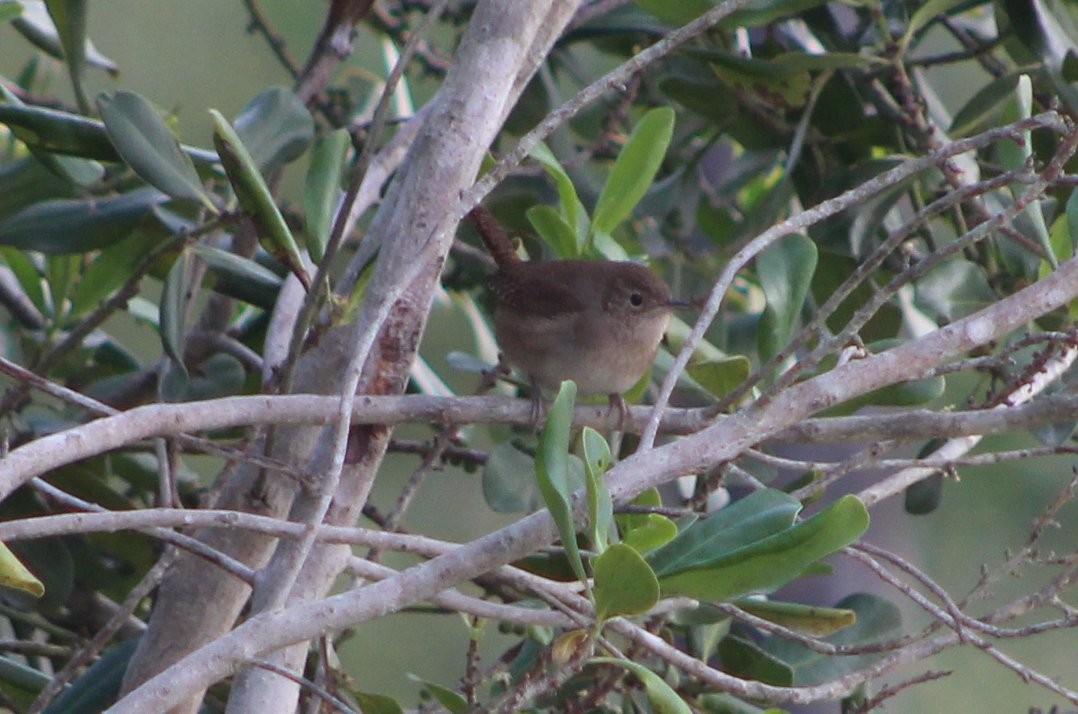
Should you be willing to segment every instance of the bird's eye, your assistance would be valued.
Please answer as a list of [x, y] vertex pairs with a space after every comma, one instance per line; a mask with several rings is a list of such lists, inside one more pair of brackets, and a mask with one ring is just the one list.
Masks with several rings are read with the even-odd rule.
[[642, 306], [644, 301], [643, 296], [640, 292], [635, 292], [635, 291], [629, 294], [629, 300], [630, 304], [634, 307], [638, 307]]

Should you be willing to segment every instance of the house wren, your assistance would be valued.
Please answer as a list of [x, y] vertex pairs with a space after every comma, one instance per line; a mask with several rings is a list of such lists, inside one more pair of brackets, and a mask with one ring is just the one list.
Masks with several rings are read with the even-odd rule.
[[505, 358], [522, 372], [534, 385], [548, 392], [556, 392], [562, 380], [573, 379], [581, 395], [605, 394], [622, 407], [620, 395], [635, 385], [651, 366], [669, 319], [671, 309], [676, 306], [664, 281], [647, 268], [632, 262], [571, 260], [521, 262], [503, 228], [485, 208], [476, 208], [468, 216], [499, 267], [489, 282], [498, 304], [494, 316], [494, 331]]

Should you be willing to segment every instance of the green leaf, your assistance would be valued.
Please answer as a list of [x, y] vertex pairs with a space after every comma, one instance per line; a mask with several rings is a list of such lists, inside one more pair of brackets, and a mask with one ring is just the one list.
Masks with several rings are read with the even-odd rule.
[[604, 621], [611, 617], [636, 615], [648, 612], [657, 603], [659, 596], [659, 585], [654, 573], [640, 554], [628, 545], [614, 544], [591, 561], [594, 575], [594, 594], [597, 620]]
[[612, 464], [612, 457], [609, 445], [600, 433], [590, 427], [584, 427], [581, 438], [583, 447], [589, 517], [590, 540], [596, 550], [601, 553], [606, 549], [608, 536], [614, 523], [612, 499], [603, 477]]
[[559, 258], [575, 258], [579, 256], [579, 250], [576, 234], [560, 213], [554, 208], [544, 205], [538, 205], [528, 208], [525, 215], [534, 229]]
[[62, 317], [67, 310], [69, 297], [76, 278], [80, 261], [79, 255], [48, 255], [45, 261], [45, 282], [49, 291], [51, 311], [54, 317], [58, 319]]
[[700, 362], [692, 363], [687, 369], [688, 375], [709, 393], [718, 398], [724, 397], [743, 383], [748, 377], [751, 371], [751, 363], [745, 356], [737, 356], [708, 359]]
[[356, 692], [351, 693], [360, 707], [362, 714], [404, 714], [404, 709], [394, 698], [384, 695]]
[[965, 138], [1002, 123], [1000, 117], [1003, 107], [1014, 95], [1020, 74], [1015, 71], [998, 78], [981, 87], [955, 114], [947, 133], [953, 139]]
[[269, 173], [300, 156], [311, 143], [314, 133], [314, 121], [303, 102], [290, 89], [283, 87], [273, 87], [262, 92], [247, 104], [234, 121], [234, 128], [242, 143], [260, 170]]
[[664, 595], [684, 595], [710, 601], [722, 601], [753, 592], [774, 590], [795, 578], [817, 561], [857, 540], [867, 529], [869, 521], [867, 509], [859, 499], [849, 495], [841, 498], [825, 510], [806, 520], [749, 546], [738, 549], [723, 558], [712, 560], [710, 565], [686, 570], [659, 579]]
[[752, 640], [732, 634], [724, 638], [719, 645], [718, 651], [723, 665], [723, 670], [742, 679], [759, 681], [770, 685], [787, 687], [793, 685], [794, 675], [793, 668], [778, 658], [768, 653]]
[[[117, 162], [121, 159], [110, 139], [103, 123], [78, 115], [56, 110], [29, 106], [19, 106], [8, 101], [0, 104], [0, 123], [9, 126], [20, 141], [47, 151], [103, 161]], [[218, 157], [211, 152], [183, 145], [182, 149], [197, 165], [209, 168], [218, 163]]]
[[298, 247], [257, 166], [232, 127], [217, 110], [210, 110], [214, 126], [214, 143], [240, 205], [253, 221], [263, 247], [292, 271], [306, 289], [310, 290], [310, 279]]
[[207, 263], [215, 273], [229, 278], [238, 282], [242, 281], [254, 284], [274, 295], [283, 283], [280, 276], [252, 259], [239, 256], [235, 254], [213, 246], [199, 244], [194, 247], [194, 253]]
[[199, 244], [194, 247], [194, 252], [208, 265], [210, 274], [213, 278], [212, 287], [214, 291], [268, 310], [274, 306], [283, 281], [280, 276], [252, 259], [241, 257], [215, 247]]
[[89, 111], [89, 105], [83, 85], [83, 75], [86, 59], [87, 30], [86, 30], [88, 6], [87, 0], [45, 0], [46, 8], [56, 27], [78, 105], [85, 114]]
[[74, 157], [55, 155], [44, 152], [35, 147], [27, 146], [33, 156], [57, 175], [62, 177], [74, 184], [83, 187], [88, 187], [98, 182], [104, 175], [105, 169], [99, 162]]
[[[70, 198], [75, 194], [72, 185], [66, 178], [58, 176], [34, 157], [26, 156], [16, 160], [0, 163], [0, 221], [22, 209], [41, 201], [58, 198]], [[5, 105], [0, 104], [0, 110]]]
[[434, 698], [452, 714], [465, 714], [469, 709], [468, 703], [466, 699], [458, 693], [443, 686], [435, 684], [411, 674], [408, 674], [409, 678], [422, 684], [425, 690], [429, 692]]
[[646, 553], [669, 543], [676, 537], [678, 532], [677, 525], [669, 518], [660, 514], [645, 514], [643, 518], [643, 522], [627, 532], [622, 542], [640, 553]]
[[[1039, 58], [1059, 97], [1070, 113], [1078, 112], [1078, 85], [1074, 82], [1073, 67], [1078, 58], [1078, 21], [1073, 11], [1071, 3], [1054, 0], [1004, 0], [1001, 4], [1015, 36], [1027, 49]], [[1001, 32], [1006, 32], [1006, 22], [1000, 17]]]
[[18, 105], [5, 98], [5, 102], [0, 104], [0, 123], [8, 126], [20, 141], [46, 151], [108, 161], [118, 161], [119, 157], [106, 132], [103, 123], [77, 115], [51, 109]]
[[[11, 12], [15, 14], [12, 25], [20, 34], [32, 44], [57, 60], [64, 60], [64, 54], [56, 26], [49, 15], [44, 3], [21, 2], [17, 1], [0, 3], [0, 15], [7, 13], [7, 17], [0, 17], [0, 23], [12, 18]], [[119, 67], [114, 61], [100, 53], [88, 37], [85, 43], [84, 53], [85, 61], [88, 65], [102, 69], [114, 76], [119, 73]]]
[[[907, 198], [913, 177], [899, 182], [854, 207], [818, 224], [812, 232], [812, 236], [825, 253], [829, 247], [833, 253], [856, 256], [863, 256], [876, 247], [885, 228], [883, 222], [898, 203]], [[897, 157], [868, 160], [830, 180], [829, 185], [837, 189], [857, 186], [895, 167], [898, 163]]]
[[659, 676], [641, 664], [627, 660], [603, 657], [592, 658], [589, 662], [614, 665], [630, 670], [644, 685], [650, 703], [656, 714], [692, 714], [692, 710], [672, 688]]
[[630, 257], [625, 249], [608, 233], [593, 230], [591, 234], [591, 245], [588, 253], [594, 257], [607, 260], [622, 261], [629, 260]]
[[351, 144], [350, 136], [345, 129], [339, 129], [316, 140], [312, 150], [310, 166], [306, 178], [304, 198], [304, 211], [308, 251], [315, 262], [320, 261], [330, 238], [340, 194], [346, 153]]
[[774, 488], [754, 492], [695, 522], [683, 530], [673, 542], [650, 556], [649, 561], [660, 577], [671, 575], [687, 570], [707, 566], [740, 553], [771, 536], [789, 529], [802, 507], [800, 501]]
[[808, 99], [812, 85], [812, 77], [808, 69], [802, 64], [784, 64], [776, 61], [745, 57], [726, 52], [714, 51], [696, 51], [699, 56], [707, 60], [718, 77], [734, 88], [766, 96], [771, 102], [784, 104], [792, 108], [802, 107]]
[[943, 473], [935, 473], [907, 487], [904, 494], [904, 510], [911, 515], [924, 515], [935, 511], [942, 500], [944, 481]]
[[757, 334], [761, 359], [766, 360], [780, 351], [790, 340], [796, 328], [811, 282], [817, 260], [817, 250], [815, 244], [805, 236], [791, 235], [774, 244], [757, 257], [756, 264], [759, 280], [767, 302]]
[[668, 107], [660, 107], [651, 110], [638, 122], [616, 161], [599, 196], [592, 221], [593, 232], [609, 234], [628, 217], [651, 185], [661, 165], [672, 137], [675, 118], [674, 111]]
[[548, 413], [546, 424], [539, 438], [539, 445], [535, 463], [537, 479], [541, 495], [557, 526], [563, 547], [571, 565], [578, 578], [585, 583], [587, 579], [576, 540], [576, 530], [572, 511], [568, 456], [573, 410], [576, 394], [576, 385], [570, 379], [561, 383], [558, 395]]
[[187, 303], [186, 295], [188, 270], [191, 259], [190, 252], [184, 251], [175, 260], [165, 280], [160, 301], [160, 332], [163, 349], [179, 372], [186, 375], [186, 369], [183, 359], [184, 340], [186, 331], [185, 322]]
[[743, 610], [758, 617], [804, 634], [818, 637], [829, 636], [856, 623], [856, 613], [849, 609], [812, 606], [802, 604], [755, 598], [744, 598], [736, 601], [736, 605]]
[[972, 314], [995, 302], [997, 298], [989, 282], [984, 269], [979, 265], [969, 261], [958, 259], [951, 259], [932, 269], [915, 283], [915, 304], [939, 322], [950, 322]]
[[561, 215], [564, 219], [564, 223], [571, 229], [575, 238], [573, 251], [561, 257], [574, 258], [580, 255], [588, 234], [588, 218], [571, 179], [553, 153], [543, 142], [531, 149], [530, 156], [539, 162], [555, 182], [559, 197]]
[[859, 68], [885, 65], [885, 61], [877, 57], [849, 52], [829, 52], [822, 54], [812, 54], [804, 52], [785, 52], [770, 60], [779, 66], [799, 70], [821, 70]]
[[541, 499], [535, 474], [535, 461], [508, 442], [502, 442], [494, 446], [490, 451], [483, 469], [482, 484], [483, 496], [489, 507], [497, 513], [527, 513], [533, 511], [540, 505]]
[[9, 548], [4, 543], [0, 542], [0, 585], [20, 590], [29, 593], [39, 599], [45, 592], [44, 584], [32, 573], [26, 568]]
[[[56, 155], [39, 147], [32, 143], [26, 143], [27, 148], [36, 160], [54, 174], [77, 186], [89, 186], [100, 180], [104, 174], [104, 169], [98, 162], [75, 157]], [[0, 97], [4, 103], [17, 107], [24, 107], [23, 102], [12, 92], [0, 84]], [[0, 215], [7, 212], [0, 210]], [[15, 131], [16, 135], [21, 132]]]
[[[1028, 130], [1022, 133], [1022, 141], [1018, 142], [1009, 138], [1001, 140], [996, 146], [1003, 168], [1010, 170], [1021, 170], [1033, 155], [1032, 133]], [[1023, 214], [1027, 219], [1037, 242], [1043, 250], [1049, 266], [1053, 269], [1058, 268], [1058, 260], [1054, 252], [1040, 202], [1032, 201], [1023, 209]], [[1019, 77], [1017, 88], [1011, 100], [1007, 105], [1003, 115], [1003, 121], [1008, 123], [1026, 119], [1032, 115], [1033, 92], [1031, 78], [1024, 74]], [[1010, 186], [1010, 192], [1016, 201], [1027, 190], [1024, 184]]]
[[192, 370], [186, 382], [183, 401], [202, 401], [236, 395], [242, 392], [246, 378], [246, 372], [242, 363], [235, 357], [229, 354], [219, 353], [211, 356], [199, 364], [197, 370]]
[[0, 244], [51, 254], [83, 253], [107, 247], [121, 241], [128, 236], [151, 211], [153, 207], [165, 201], [166, 197], [155, 189], [143, 188], [124, 194], [102, 198], [44, 201], [31, 206], [0, 222]]
[[124, 675], [138, 644], [138, 639], [131, 639], [110, 647], [98, 660], [68, 687], [45, 709], [43, 714], [94, 714], [102, 711], [115, 702], [120, 693]]
[[[1078, 241], [1078, 192], [1072, 192], [1065, 205], [1062, 213], [1058, 215], [1051, 228], [1050, 235], [1054, 253], [1059, 261], [1067, 261], [1074, 256]], [[1051, 273], [1052, 269], [1043, 260], [1038, 267], [1038, 278], [1042, 279]], [[1072, 319], [1078, 317], [1078, 301], [1072, 301], [1068, 306], [1068, 313]]]
[[7, 656], [0, 656], [0, 681], [4, 686], [4, 694], [10, 696], [14, 694], [24, 700], [22, 711], [28, 709], [33, 700], [50, 681], [51, 677], [36, 669], [30, 667]]
[[[635, 528], [645, 525], [646, 519], [644, 514], [621, 513], [614, 518], [623, 537], [630, 531]], [[650, 508], [658, 508], [662, 506], [662, 498], [657, 488], [651, 488], [639, 494], [632, 502], [632, 505]]]
[[[786, 663], [794, 670], [794, 686], [808, 686], [832, 680], [847, 673], [861, 669], [883, 655], [873, 654], [837, 657], [813, 651], [797, 643], [775, 636], [764, 638], [760, 645], [761, 649]], [[856, 617], [855, 624], [826, 639], [834, 645], [853, 646], [872, 644], [891, 639], [900, 634], [901, 616], [897, 607], [884, 599], [868, 594], [854, 594], [837, 603], [836, 608], [853, 611]]]
[[[677, 534], [677, 527], [668, 517], [658, 514], [639, 514], [623, 513], [615, 517], [623, 542], [641, 553], [653, 550], [673, 540]], [[635, 506], [657, 508], [662, 506], [661, 497], [657, 489], [652, 488], [642, 493], [631, 503]]]
[[98, 97], [97, 104], [106, 129], [118, 153], [137, 175], [169, 196], [198, 203], [215, 214], [216, 208], [204, 189], [190, 157], [182, 151], [178, 142], [154, 107], [144, 98], [133, 92], [119, 91], [112, 95], [103, 94]]
[[700, 115], [719, 127], [726, 125], [734, 119], [738, 112], [738, 106], [726, 84], [717, 81], [712, 73], [706, 76], [689, 78], [677, 76], [669, 76], [659, 80], [659, 87], [663, 94], [684, 107]]
[[23, 291], [40, 313], [47, 314], [42, 275], [34, 264], [25, 254], [18, 250], [6, 247], [0, 247], [0, 258], [13, 272]]
[[84, 269], [71, 297], [71, 307], [68, 314], [68, 319], [74, 319], [84, 314], [95, 307], [122, 286], [131, 275], [141, 260], [153, 246], [140, 231], [136, 231], [124, 240], [104, 250]]

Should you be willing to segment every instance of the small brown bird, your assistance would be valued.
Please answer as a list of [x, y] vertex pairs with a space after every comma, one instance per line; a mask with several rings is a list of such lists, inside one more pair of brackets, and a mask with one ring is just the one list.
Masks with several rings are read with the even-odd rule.
[[562, 380], [573, 379], [581, 395], [605, 394], [626, 413], [620, 395], [635, 385], [651, 366], [675, 304], [666, 283], [649, 269], [636, 263], [613, 261], [561, 260], [542, 262], [521, 262], [507, 235], [491, 213], [480, 206], [468, 215], [499, 267], [489, 281], [497, 302], [493, 328], [506, 360], [520, 370], [534, 385], [547, 392], [556, 392]]

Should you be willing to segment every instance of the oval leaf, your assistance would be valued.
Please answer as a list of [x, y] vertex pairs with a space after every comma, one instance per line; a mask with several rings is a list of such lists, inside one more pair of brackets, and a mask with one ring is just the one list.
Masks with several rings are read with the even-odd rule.
[[215, 214], [217, 209], [204, 189], [190, 157], [182, 151], [178, 142], [155, 108], [143, 97], [133, 92], [119, 91], [113, 95], [101, 94], [97, 100], [98, 108], [110, 138], [118, 153], [134, 172], [150, 184], [172, 197], [199, 203]]
[[792, 336], [810, 286], [817, 260], [817, 248], [809, 238], [799, 235], [791, 235], [773, 245], [758, 256], [756, 262], [760, 283], [767, 302], [759, 327], [758, 338], [761, 359], [769, 358], [781, 350], [789, 341]]
[[186, 368], [183, 361], [183, 349], [185, 332], [186, 298], [188, 266], [191, 258], [189, 253], [185, 251], [178, 256], [165, 279], [160, 302], [160, 332], [164, 351], [182, 374], [186, 376]]
[[45, 0], [45, 6], [56, 28], [79, 108], [86, 113], [90, 108], [86, 97], [82, 81], [86, 58], [88, 4], [86, 0]]
[[[20, 141], [51, 152], [91, 159], [114, 162], [119, 161], [120, 157], [111, 141], [103, 123], [75, 114], [39, 107], [15, 105], [5, 94], [6, 103], [0, 103], [0, 123], [9, 126]], [[184, 145], [181, 149], [200, 167], [213, 168], [218, 162], [217, 156], [211, 152]]]
[[735, 635], [730, 635], [722, 639], [718, 650], [724, 670], [743, 679], [759, 681], [776, 686], [789, 686], [793, 684], [794, 674], [792, 668], [780, 659], [767, 653], [752, 640]]
[[570, 486], [568, 453], [573, 410], [576, 394], [576, 385], [570, 379], [562, 382], [557, 396], [549, 411], [546, 424], [539, 438], [539, 446], [535, 462], [539, 491], [557, 526], [563, 547], [574, 571], [582, 582], [586, 582], [587, 578], [576, 541], [576, 531], [571, 504], [572, 491]]
[[594, 592], [596, 616], [600, 621], [617, 616], [628, 616], [646, 613], [657, 603], [659, 596], [659, 584], [654, 573], [642, 557], [636, 550], [625, 544], [614, 544], [592, 561], [594, 576]]
[[107, 247], [123, 240], [133, 231], [154, 206], [164, 202], [167, 197], [155, 189], [143, 188], [126, 194], [103, 198], [44, 201], [23, 210], [0, 223], [0, 244], [51, 254], [83, 253]]
[[214, 125], [214, 143], [233, 189], [242, 208], [251, 218], [264, 248], [288, 267], [306, 288], [310, 289], [310, 278], [304, 266], [304, 262], [297, 245], [257, 166], [232, 127], [217, 110], [210, 110]]
[[802, 506], [798, 500], [780, 491], [769, 489], [753, 493], [704, 518], [697, 520], [668, 545], [650, 556], [649, 561], [660, 577], [708, 565], [738, 553], [773, 535], [789, 529]]
[[234, 129], [260, 170], [269, 173], [301, 155], [311, 143], [314, 133], [314, 120], [303, 103], [290, 89], [283, 87], [273, 87], [262, 92], [247, 104], [234, 121]]
[[637, 124], [617, 159], [597, 202], [593, 219], [593, 231], [609, 235], [620, 223], [626, 219], [654, 181], [672, 137], [675, 118], [673, 110], [668, 107], [659, 107], [648, 112]]
[[541, 164], [554, 181], [559, 195], [560, 209], [565, 224], [570, 227], [575, 237], [574, 249], [571, 253], [561, 256], [568, 258], [579, 256], [585, 243], [588, 230], [588, 218], [571, 179], [555, 156], [545, 144], [541, 143], [533, 148], [529, 155]]
[[[57, 29], [43, 3], [19, 2], [5, 2], [0, 5], [0, 22], [15, 14], [12, 25], [20, 34], [32, 44], [54, 58], [60, 60], [64, 60], [64, 54]], [[85, 42], [84, 55], [87, 64], [105, 70], [115, 77], [119, 72], [119, 67], [114, 61], [100, 53], [88, 37]]]
[[724, 397], [744, 382], [748, 377], [751, 371], [751, 363], [745, 356], [737, 356], [713, 358], [691, 364], [687, 369], [688, 375], [709, 393], [718, 398]]
[[483, 496], [489, 507], [497, 513], [526, 513], [535, 510], [540, 504], [540, 496], [535, 475], [535, 465], [533, 459], [516, 448], [510, 442], [504, 442], [493, 447], [484, 466], [482, 481]]
[[559, 258], [574, 258], [579, 256], [577, 237], [574, 231], [558, 211], [550, 206], [540, 205], [530, 207], [525, 214], [530, 224]]
[[44, 586], [40, 580], [24, 566], [14, 554], [4, 543], [0, 542], [0, 584], [27, 592], [36, 597], [41, 597], [45, 591]]
[[601, 553], [606, 549], [608, 536], [614, 523], [612, 499], [603, 477], [612, 464], [612, 457], [609, 445], [600, 433], [589, 427], [584, 427], [581, 438], [584, 454], [584, 461], [589, 512], [590, 539], [595, 549]]
[[350, 136], [346, 130], [339, 129], [317, 140], [312, 150], [310, 166], [306, 178], [304, 198], [304, 213], [307, 238], [307, 248], [315, 262], [320, 261], [329, 240], [341, 191], [341, 183], [344, 172], [344, 158], [350, 145]]
[[804, 634], [820, 637], [831, 635], [856, 623], [857, 619], [856, 613], [850, 609], [823, 607], [755, 598], [745, 598], [737, 601], [736, 605], [743, 610], [768, 621], [788, 628]]
[[795, 578], [820, 559], [853, 542], [868, 529], [869, 515], [863, 503], [849, 494], [814, 516], [794, 526], [713, 562], [710, 566], [696, 568], [659, 578], [664, 596], [677, 594], [716, 602], [751, 593], [776, 589]]
[[[793, 670], [793, 686], [806, 686], [833, 680], [847, 673], [861, 669], [882, 656], [878, 653], [837, 657], [811, 650], [799, 643], [776, 636], [769, 636], [760, 642], [760, 649], [788, 664]], [[895, 605], [877, 596], [863, 593], [855, 593], [836, 603], [836, 608], [852, 611], [857, 619], [854, 624], [827, 638], [831, 644], [846, 646], [858, 646], [883, 642], [898, 636], [901, 630], [901, 613]]]
[[623, 539], [624, 543], [638, 552], [644, 553], [663, 546], [670, 542], [676, 537], [678, 532], [677, 525], [669, 518], [660, 514], [647, 514], [642, 524], [638, 525], [627, 533]]

